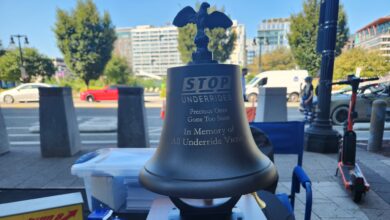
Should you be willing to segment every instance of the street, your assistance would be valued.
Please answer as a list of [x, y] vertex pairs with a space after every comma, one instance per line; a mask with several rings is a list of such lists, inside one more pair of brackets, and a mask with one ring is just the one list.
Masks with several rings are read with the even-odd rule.
[[[11, 147], [40, 147], [40, 137], [38, 132], [31, 131], [34, 126], [37, 127], [39, 124], [39, 109], [35, 108], [15, 109], [9, 108], [2, 109], [5, 119]], [[117, 110], [116, 108], [76, 108], [76, 112], [80, 127], [82, 128], [83, 123], [98, 123], [100, 119], [102, 122], [111, 121], [113, 122], [110, 124], [116, 124]], [[82, 149], [109, 147], [116, 147], [117, 139], [117, 135], [115, 131], [103, 131], [99, 132], [97, 131], [87, 132], [81, 131]], [[149, 136], [151, 147], [157, 147], [162, 127], [163, 121], [160, 117], [160, 108], [146, 108], [147, 116], [147, 121], [149, 129]], [[302, 120], [303, 116], [298, 112], [297, 107], [288, 107], [288, 120]], [[358, 140], [367, 140], [369, 135], [368, 129], [361, 131], [356, 131], [357, 133]], [[385, 131], [384, 138], [387, 139], [390, 137], [390, 131]], [[342, 126], [335, 126], [334, 128], [340, 132], [342, 132]], [[104, 128], [105, 124], [95, 125], [100, 126]]]

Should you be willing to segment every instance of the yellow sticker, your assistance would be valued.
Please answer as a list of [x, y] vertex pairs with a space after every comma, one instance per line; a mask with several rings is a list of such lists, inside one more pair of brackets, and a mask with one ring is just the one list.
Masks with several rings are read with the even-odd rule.
[[0, 217], [0, 220], [83, 220], [82, 205], [78, 204], [79, 205], [75, 205], [58, 208], [44, 210], [16, 215], [5, 217]]

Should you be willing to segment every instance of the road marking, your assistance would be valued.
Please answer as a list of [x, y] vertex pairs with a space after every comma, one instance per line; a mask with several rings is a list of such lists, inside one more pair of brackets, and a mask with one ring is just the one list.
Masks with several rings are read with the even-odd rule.
[[[96, 141], [98, 140], [94, 140], [92, 141], [81, 141], [81, 144], [89, 145], [96, 144], [117, 144], [117, 141], [115, 140], [104, 140]], [[12, 145], [40, 145], [40, 141], [13, 141], [9, 143]], [[159, 140], [150, 140], [149, 142], [152, 144], [160, 143], [159, 142]]]
[[[80, 133], [81, 136], [115, 136], [118, 134], [116, 133]], [[34, 133], [32, 134], [10, 134], [7, 136], [12, 137], [37, 137], [41, 135], [38, 133]], [[157, 136], [161, 134], [159, 133], [150, 133], [149, 135], [153, 136]]]
[[[114, 136], [118, 134], [116, 133], [82, 133], [79, 135], [84, 136]], [[9, 134], [9, 137], [36, 137], [41, 135], [38, 133], [34, 133], [32, 134]]]
[[[107, 119], [115, 120], [118, 118], [114, 116], [78, 116], [77, 119], [79, 120], [98, 119], [96, 120]], [[4, 116], [5, 119], [34, 119], [39, 118], [39, 116]], [[160, 119], [160, 116], [146, 116], [147, 119]]]
[[38, 116], [6, 116], [3, 118], [8, 119], [19, 118], [30, 119], [35, 118], [33, 119], [38, 118], [40, 117]]
[[27, 130], [31, 127], [7, 127], [7, 130], [24, 130], [25, 129]]
[[40, 145], [40, 142], [38, 141], [12, 141], [11, 140], [10, 145]]

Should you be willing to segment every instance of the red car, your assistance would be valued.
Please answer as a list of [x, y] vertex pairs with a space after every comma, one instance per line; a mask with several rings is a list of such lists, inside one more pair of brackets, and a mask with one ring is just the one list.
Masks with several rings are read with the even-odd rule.
[[83, 92], [80, 93], [80, 99], [83, 100], [90, 102], [108, 100], [118, 100], [118, 85], [114, 85], [112, 86], [106, 86], [105, 88], [97, 90], [87, 90]]

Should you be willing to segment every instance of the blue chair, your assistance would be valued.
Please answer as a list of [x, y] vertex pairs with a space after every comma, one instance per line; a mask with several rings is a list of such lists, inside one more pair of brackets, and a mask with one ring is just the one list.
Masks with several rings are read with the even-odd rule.
[[300, 184], [306, 191], [305, 218], [305, 220], [309, 220], [311, 218], [312, 200], [312, 196], [311, 181], [302, 168], [303, 147], [304, 141], [304, 122], [292, 121], [288, 122], [251, 122], [249, 126], [257, 128], [263, 131], [268, 137], [273, 145], [275, 154], [295, 154], [298, 156], [297, 165], [293, 170], [291, 190], [291, 195], [283, 194], [277, 194], [278, 199], [286, 206], [290, 213], [293, 213], [294, 207], [295, 198], [295, 194], [300, 192]]

